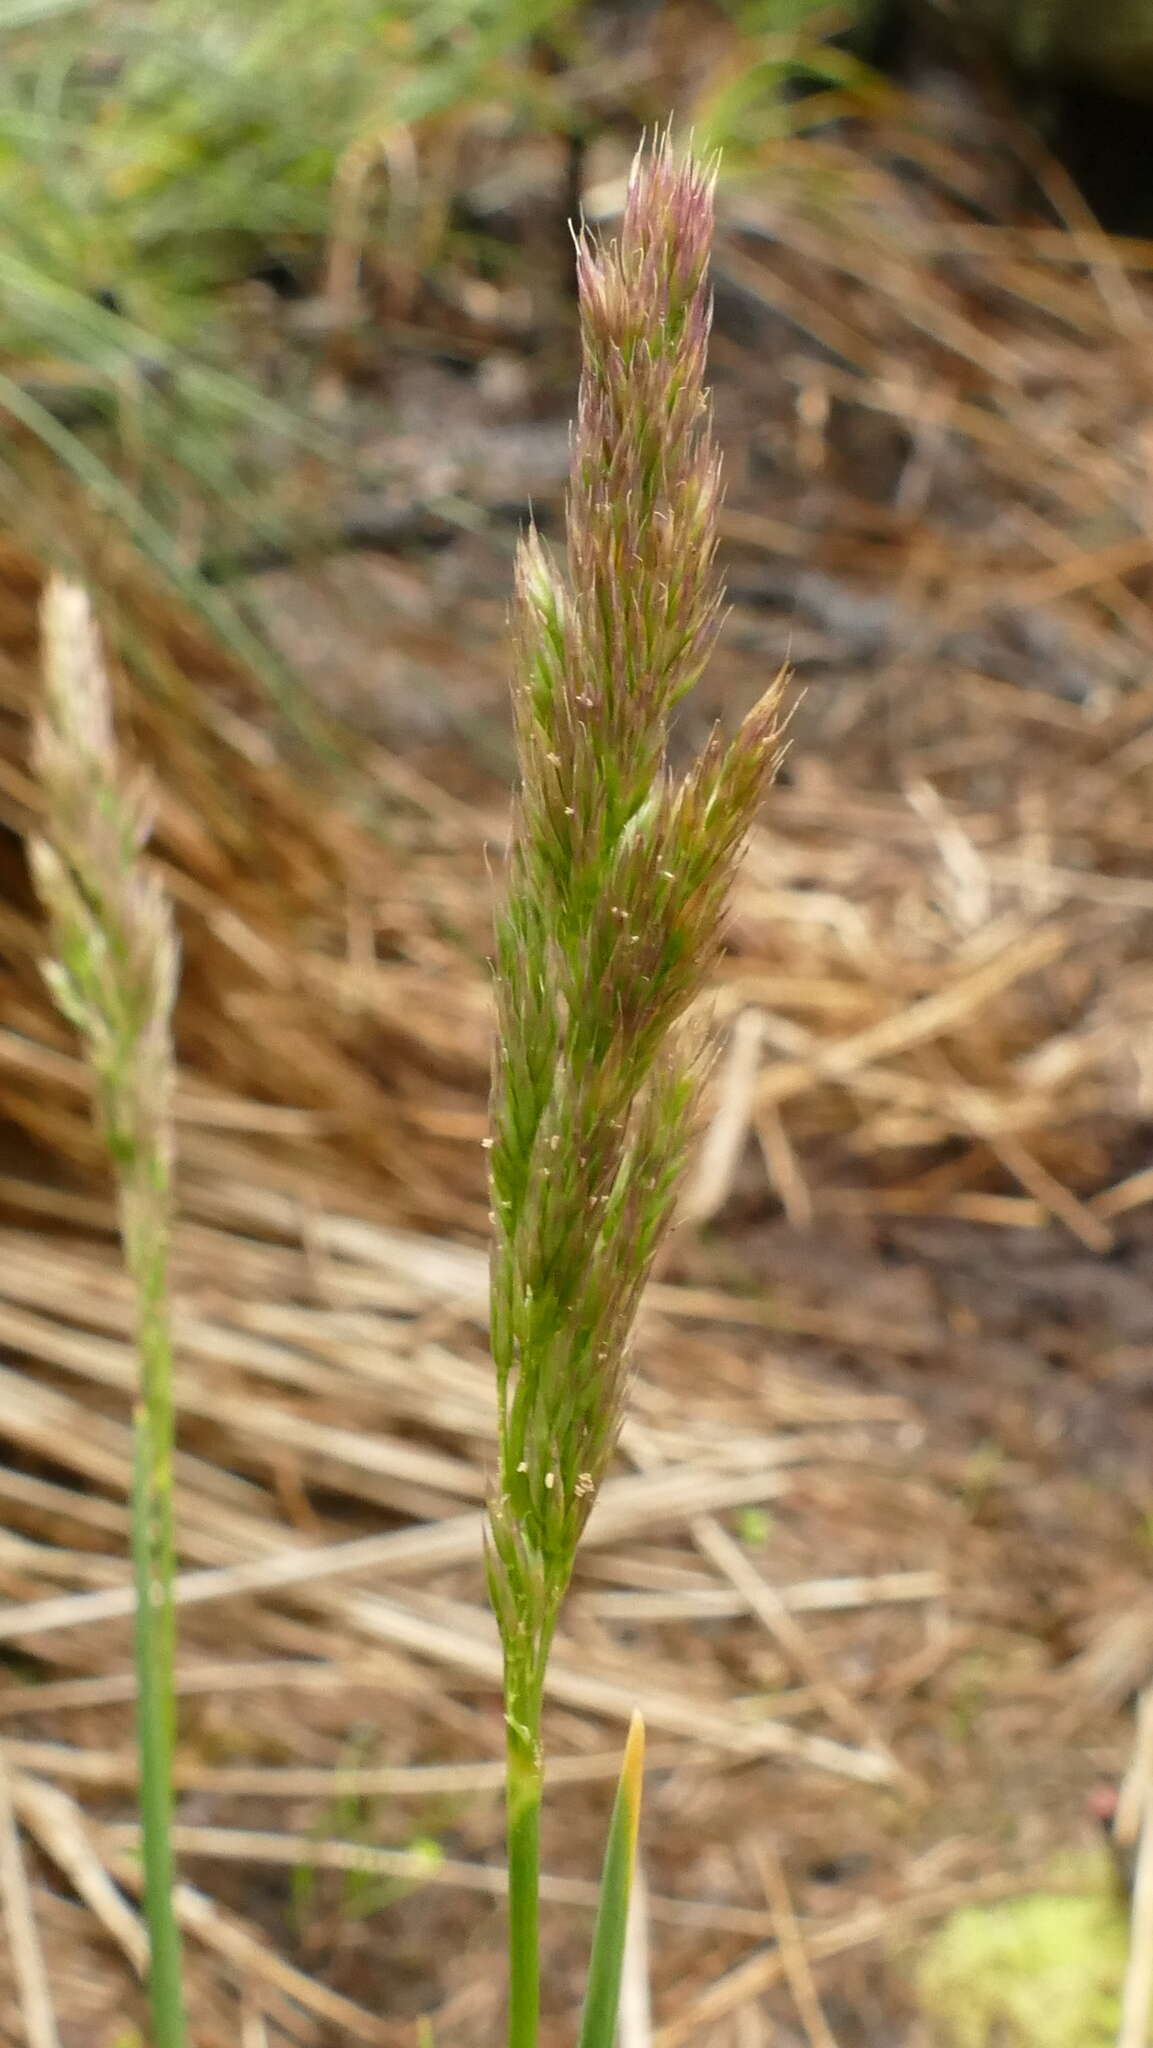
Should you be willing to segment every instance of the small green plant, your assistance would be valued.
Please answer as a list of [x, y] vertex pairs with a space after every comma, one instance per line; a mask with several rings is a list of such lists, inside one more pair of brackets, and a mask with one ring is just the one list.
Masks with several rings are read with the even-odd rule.
[[916, 1966], [916, 1986], [929, 2037], [940, 2048], [1075, 2048], [1109, 2048], [1116, 2041], [1128, 1941], [1125, 1912], [1110, 1889], [1105, 1871], [1085, 1868], [1085, 1890], [1038, 1892], [989, 1906], [962, 1908], [929, 1938]]
[[171, 1336], [168, 1280], [171, 1196], [173, 1058], [170, 1019], [177, 982], [177, 946], [169, 906], [158, 878], [141, 858], [150, 823], [150, 802], [144, 781], [122, 774], [116, 759], [108, 681], [87, 595], [75, 585], [54, 577], [43, 603], [44, 689], [33, 737], [34, 759], [45, 801], [46, 831], [30, 848], [35, 881], [49, 918], [56, 957], [46, 971], [58, 1003], [82, 1037], [94, 1083], [98, 1122], [116, 1174], [123, 1256], [134, 1286], [140, 1391], [134, 1412], [133, 1550], [136, 1586], [137, 1732], [153, 2048], [181, 2048], [185, 2037], [180, 1939], [174, 1911], [171, 1836], [174, 1684]]
[[[355, 1844], [373, 1845], [379, 1837], [379, 1800], [342, 1784], [337, 1776], [338, 1789], [307, 1832], [317, 1842], [333, 1839]], [[345, 1921], [371, 1917], [423, 1884], [423, 1877], [402, 1880], [352, 1868], [340, 1874], [340, 1914]], [[316, 1913], [318, 1868], [315, 1860], [305, 1858], [292, 1869], [290, 1890], [292, 1918], [298, 1938], [304, 1938]], [[432, 1875], [445, 1856], [438, 1838], [427, 1826], [413, 1834], [405, 1845], [408, 1855], [418, 1859]], [[371, 1762], [376, 1752], [375, 1730], [365, 1729], [355, 1734], [342, 1763], [352, 1771]]]
[[[615, 1444], [625, 1398], [630, 1337], [643, 1286], [672, 1212], [692, 1129], [704, 1048], [700, 1028], [686, 1020], [716, 959], [730, 878], [777, 757], [779, 684], [727, 744], [718, 735], [681, 779], [667, 765], [673, 710], [699, 677], [717, 630], [722, 594], [715, 558], [720, 479], [704, 382], [710, 307], [706, 274], [712, 234], [712, 170], [676, 161], [667, 138], [635, 161], [619, 241], [603, 249], [577, 238], [583, 365], [568, 504], [567, 573], [531, 531], [520, 547], [516, 595], [514, 704], [519, 776], [507, 885], [495, 943], [498, 1040], [491, 1147], [493, 1228], [492, 1338], [500, 1411], [500, 1479], [490, 1508], [489, 1585], [504, 1650], [510, 1891], [509, 2048], [534, 2048], [539, 2006], [538, 1851], [543, 1774], [542, 1704], [549, 1651], [579, 1542]], [[584, 2048], [612, 2048], [640, 1783], [640, 1729], [633, 1729], [610, 1836], [582, 2041]]]
[[760, 1508], [745, 1508], [737, 1514], [737, 1527], [739, 1539], [747, 1548], [754, 1550], [764, 1550], [768, 1545], [774, 1525], [772, 1515]]

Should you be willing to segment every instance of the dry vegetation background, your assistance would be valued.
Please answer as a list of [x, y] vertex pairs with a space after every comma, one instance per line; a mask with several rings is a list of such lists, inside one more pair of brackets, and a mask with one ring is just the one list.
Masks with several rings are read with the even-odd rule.
[[[1024, 1890], [1091, 1834], [1085, 1796], [1128, 1759], [1131, 1697], [1153, 1670], [1153, 1243], [1149, 1130], [1153, 1091], [1153, 245], [1108, 243], [1021, 134], [960, 95], [932, 107], [875, 86], [849, 119], [739, 148], [721, 198], [714, 383], [729, 476], [725, 534], [733, 616], [693, 720], [742, 711], [786, 655], [799, 679], [789, 769], [750, 846], [715, 1002], [723, 1044], [685, 1222], [644, 1315], [634, 1413], [584, 1557], [552, 1670], [548, 2029], [571, 2028], [603, 1815], [627, 1714], [642, 1705], [653, 1745], [645, 1851], [657, 2046], [923, 2042], [910, 1961], [920, 1929], [959, 1902]], [[122, 723], [161, 785], [159, 852], [183, 930], [178, 1275], [181, 1582], [179, 1829], [196, 2044], [414, 2043], [425, 2012], [442, 2048], [496, 2038], [501, 2003], [498, 1655], [479, 1570], [479, 1512], [494, 1429], [485, 1340], [486, 947], [507, 787], [503, 620], [516, 527], [528, 504], [556, 532], [575, 364], [562, 223], [577, 185], [591, 214], [610, 211], [639, 106], [717, 110], [744, 61], [732, 24], [671, 5], [634, 23], [594, 19], [589, 150], [488, 107], [407, 131], [391, 166], [463, 195], [508, 256], [495, 282], [449, 245], [428, 282], [337, 221], [311, 295], [243, 287], [254, 360], [297, 366], [358, 456], [338, 481], [300, 454], [290, 489], [326, 508], [307, 557], [239, 565], [243, 594], [341, 738], [342, 759], [282, 735], [258, 682], [41, 454], [27, 459], [118, 633]], [[38, 807], [24, 759], [43, 556], [15, 517], [0, 547], [0, 1589], [1, 1750], [68, 2048], [115, 2048], [142, 2019], [130, 1825], [129, 1309], [80, 1061], [39, 984], [41, 943], [21, 846]], [[0, 2041], [22, 2039], [3, 1954]]]

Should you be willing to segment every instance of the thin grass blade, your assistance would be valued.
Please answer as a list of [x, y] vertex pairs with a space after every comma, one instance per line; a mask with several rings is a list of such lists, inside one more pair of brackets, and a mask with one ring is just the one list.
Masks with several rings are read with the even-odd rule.
[[578, 2048], [614, 2048], [643, 1790], [644, 1724], [638, 1712], [633, 1714], [608, 1835]]

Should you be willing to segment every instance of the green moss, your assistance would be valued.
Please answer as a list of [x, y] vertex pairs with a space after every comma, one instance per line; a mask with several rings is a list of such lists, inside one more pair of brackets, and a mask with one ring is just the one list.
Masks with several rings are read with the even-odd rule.
[[1103, 1885], [1098, 1891], [1076, 1895], [1040, 1892], [986, 1908], [968, 1908], [952, 1916], [931, 1940], [917, 1968], [916, 1987], [932, 2041], [942, 2048], [1112, 2048], [1117, 2032], [1120, 1995], [1127, 1950], [1127, 1925], [1119, 1904]]

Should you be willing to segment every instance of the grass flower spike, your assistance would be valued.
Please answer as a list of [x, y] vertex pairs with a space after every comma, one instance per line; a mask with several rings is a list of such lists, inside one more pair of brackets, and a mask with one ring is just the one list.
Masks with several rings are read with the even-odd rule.
[[180, 1945], [172, 1904], [171, 1773], [174, 1738], [172, 1577], [173, 1569], [171, 1353], [168, 1274], [171, 1209], [171, 1105], [174, 1081], [171, 1018], [177, 980], [177, 949], [170, 910], [158, 878], [140, 859], [152, 816], [146, 784], [121, 772], [115, 752], [108, 682], [88, 599], [83, 589], [54, 576], [43, 601], [44, 693], [33, 736], [34, 761], [45, 799], [46, 835], [31, 845], [34, 878], [51, 923], [55, 957], [46, 970], [58, 1003], [81, 1036], [94, 1080], [98, 1121], [116, 1173], [124, 1257], [135, 1289], [140, 1389], [136, 1407], [133, 1539], [136, 1585], [137, 1717], [154, 2048], [180, 2048], [184, 2038]]
[[636, 158], [618, 241], [604, 248], [577, 238], [583, 365], [568, 504], [567, 567], [562, 571], [534, 532], [521, 543], [516, 591], [514, 700], [519, 780], [506, 894], [496, 933], [498, 1048], [490, 1161], [494, 1228], [492, 1338], [500, 1407], [500, 1477], [490, 1512], [489, 1582], [504, 1648], [509, 1765], [511, 2044], [529, 2048], [536, 2032], [536, 1850], [542, 1771], [539, 1726], [548, 1653], [576, 1550], [620, 1429], [631, 1336], [642, 1288], [671, 1215], [692, 1130], [701, 1068], [701, 1035], [685, 1023], [719, 952], [727, 892], [752, 818], [772, 774], [778, 746], [779, 681], [731, 741], [715, 737], [681, 778], [667, 761], [671, 714], [699, 677], [718, 630], [723, 593], [715, 560], [720, 479], [704, 379], [711, 306], [706, 277], [713, 222], [711, 171], [676, 159], [667, 138]]

